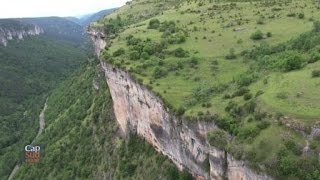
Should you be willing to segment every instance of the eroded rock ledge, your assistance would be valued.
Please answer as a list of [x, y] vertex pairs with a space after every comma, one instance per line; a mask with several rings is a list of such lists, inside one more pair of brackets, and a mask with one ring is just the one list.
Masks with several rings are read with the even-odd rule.
[[[112, 96], [115, 116], [124, 137], [128, 137], [131, 133], [135, 133], [154, 146], [155, 149], [170, 158], [180, 170], [186, 169], [198, 179], [222, 179], [227, 178], [231, 180], [256, 180], [260, 179], [267, 180], [272, 179], [266, 175], [261, 175], [247, 168], [243, 162], [235, 160], [232, 156], [227, 153], [209, 145], [207, 139], [207, 133], [217, 128], [212, 122], [190, 122], [182, 120], [170, 114], [170, 110], [165, 107], [163, 102], [152, 92], [135, 81], [128, 72], [116, 68], [101, 59], [101, 66], [105, 74], [106, 80]], [[96, 53], [100, 54], [101, 50], [105, 48], [106, 44], [104, 40], [105, 36], [96, 30], [91, 30], [90, 33], [96, 46]]]
[[21, 40], [26, 37], [31, 36], [39, 35], [44, 33], [44, 30], [38, 26], [34, 25], [31, 25], [33, 26], [27, 29], [25, 28], [20, 29], [16, 29], [12, 28], [13, 29], [1, 28], [0, 26], [0, 45], [7, 46], [7, 45], [10, 40], [17, 39]]

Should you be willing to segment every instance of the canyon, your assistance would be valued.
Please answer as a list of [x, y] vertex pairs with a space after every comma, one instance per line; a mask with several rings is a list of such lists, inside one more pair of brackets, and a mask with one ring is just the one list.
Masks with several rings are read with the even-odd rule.
[[90, 34], [95, 46], [95, 52], [100, 59], [101, 67], [105, 74], [105, 76], [113, 101], [113, 110], [122, 135], [125, 139], [130, 138], [130, 134], [136, 134], [147, 141], [159, 152], [166, 156], [181, 170], [185, 169], [191, 173], [196, 179], [220, 179], [241, 180], [239, 179], [256, 180], [261, 179], [268, 180], [272, 178], [264, 174], [260, 174], [248, 168], [244, 162], [236, 160], [227, 152], [214, 147], [210, 146], [207, 139], [207, 133], [216, 129], [216, 125], [212, 122], [198, 121], [197, 122], [184, 120], [183, 118], [174, 116], [164, 104], [162, 100], [151, 91], [144, 86], [135, 81], [129, 73], [125, 71], [108, 64], [105, 60], [100, 57], [100, 53], [107, 45], [104, 33], [100, 29], [89, 28], [88, 33]]

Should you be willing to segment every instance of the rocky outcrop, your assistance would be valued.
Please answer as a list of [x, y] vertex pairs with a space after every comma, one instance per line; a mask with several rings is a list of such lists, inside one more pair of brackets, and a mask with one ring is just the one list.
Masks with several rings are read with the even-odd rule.
[[[128, 72], [116, 68], [101, 60], [101, 64], [102, 68], [105, 73], [106, 80], [112, 96], [114, 112], [122, 134], [125, 138], [129, 138], [130, 133], [135, 133], [154, 146], [155, 149], [170, 158], [175, 165], [181, 170], [186, 169], [198, 179], [222, 179], [227, 178], [232, 180], [249, 179], [247, 180], [272, 179], [265, 175], [260, 175], [246, 167], [244, 163], [236, 160], [230, 155], [223, 151], [209, 145], [207, 138], [207, 133], [217, 128], [214, 123], [201, 121], [193, 122], [186, 121], [172, 115], [169, 110], [164, 104], [159, 97], [142, 85], [138, 83], [132, 78]], [[102, 42], [105, 37], [99, 38], [100, 32], [90, 32], [96, 46], [96, 52], [100, 53], [106, 44]]]
[[21, 40], [26, 37], [38, 35], [44, 33], [43, 29], [38, 26], [33, 25], [27, 28], [4, 28], [0, 26], [0, 45], [7, 46], [8, 42], [11, 40], [17, 39]]

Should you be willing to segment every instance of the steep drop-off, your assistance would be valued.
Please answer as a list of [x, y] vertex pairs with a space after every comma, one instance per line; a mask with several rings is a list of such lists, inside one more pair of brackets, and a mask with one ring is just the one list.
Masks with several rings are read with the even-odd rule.
[[[105, 73], [106, 78], [111, 94], [113, 101], [113, 106], [116, 119], [124, 137], [128, 137], [132, 133], [137, 134], [154, 146], [156, 150], [162, 153], [171, 159], [180, 170], [186, 169], [197, 178], [214, 179], [222, 179], [225, 177], [236, 180], [241, 179], [272, 179], [265, 175], [261, 175], [249, 169], [243, 162], [235, 160], [232, 156], [227, 153], [209, 145], [206, 137], [208, 132], [216, 128], [213, 122], [188, 122], [171, 114], [169, 109], [165, 107], [164, 103], [153, 93], [145, 87], [136, 82], [127, 72], [116, 68], [107, 63], [101, 58], [101, 65]], [[90, 29], [89, 32], [96, 47], [96, 52], [98, 57], [102, 49], [108, 44], [104, 41], [105, 35], [98, 30], [94, 30]]]

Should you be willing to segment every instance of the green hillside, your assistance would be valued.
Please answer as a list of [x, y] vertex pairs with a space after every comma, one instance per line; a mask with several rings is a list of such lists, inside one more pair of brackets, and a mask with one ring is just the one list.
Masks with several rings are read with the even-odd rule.
[[[166, 1], [134, 0], [93, 25], [97, 28], [103, 28], [108, 37], [109, 45], [103, 52], [104, 59], [115, 66], [127, 70], [141, 83], [159, 95], [176, 114], [188, 120], [210, 119], [214, 115], [219, 117], [215, 122], [219, 127], [234, 137], [227, 145], [222, 148], [234, 155], [238, 159], [246, 161], [254, 169], [266, 172], [277, 179], [316, 179], [320, 177], [318, 157], [320, 150], [320, 137], [315, 137], [307, 144], [302, 132], [309, 135], [312, 127], [320, 124], [320, 77], [319, 51], [320, 39], [320, 12], [318, 8], [318, 3], [312, 0], [300, 1], [296, 0], [266, 1], [228, 1], [196, 0]], [[307, 156], [303, 154], [303, 148], [311, 142], [310, 152]], [[220, 147], [220, 144], [215, 144], [215, 132], [212, 132], [212, 145]]]
[[[84, 68], [79, 69], [75, 74], [53, 91], [48, 100], [48, 107], [45, 113], [46, 128], [44, 133], [36, 143], [45, 147], [41, 162], [33, 166], [24, 164], [15, 177], [17, 179], [103, 179], [107, 177], [114, 179], [154, 179], [157, 177], [164, 179], [190, 179], [190, 175], [179, 172], [171, 162], [159, 154], [148, 144], [139, 138], [134, 136], [126, 143], [124, 140], [116, 136], [118, 132], [118, 128], [112, 112], [112, 100], [102, 74], [98, 75], [100, 71], [97, 68], [98, 61], [90, 60], [91, 62]], [[93, 83], [97, 85], [98, 89], [94, 88]]]
[[6, 179], [9, 175], [15, 165], [22, 157], [22, 151], [25, 145], [30, 143], [37, 133], [39, 127], [38, 120], [39, 114], [45, 101], [46, 95], [54, 88], [65, 79], [86, 60], [86, 54], [79, 49], [77, 49], [67, 44], [56, 42], [41, 35], [36, 37], [28, 37], [23, 40], [11, 40], [6, 47], [0, 45], [0, 137], [0, 179]]

